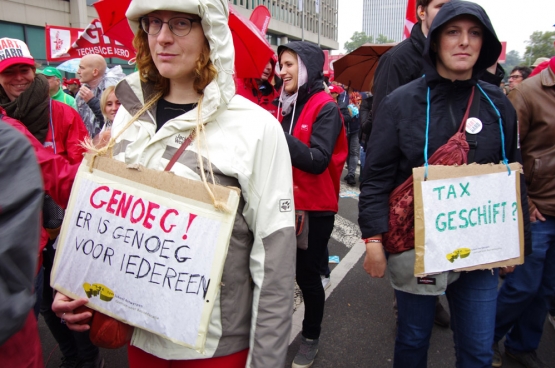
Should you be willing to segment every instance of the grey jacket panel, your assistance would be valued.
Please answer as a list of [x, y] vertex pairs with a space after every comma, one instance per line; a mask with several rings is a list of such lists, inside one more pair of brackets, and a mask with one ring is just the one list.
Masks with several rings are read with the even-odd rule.
[[34, 278], [38, 258], [40, 226], [40, 215], [44, 193], [41, 174], [33, 148], [24, 136], [13, 128], [0, 121], [0, 260], [0, 346], [22, 327], [35, 301], [33, 292]]
[[[222, 333], [214, 356], [225, 356], [249, 348], [250, 325], [253, 297], [253, 285], [252, 278], [249, 272], [249, 262], [254, 238], [242, 214], [245, 204], [243, 197], [241, 197], [238, 207], [227, 255], [224, 266], [221, 284], [220, 299]], [[200, 175], [200, 169], [196, 153], [189, 151], [184, 151], [177, 161]], [[241, 188], [237, 179], [225, 175], [212, 164], [215, 180], [218, 185]], [[162, 158], [171, 159], [177, 150], [173, 147], [167, 146]], [[208, 162], [203, 156], [205, 174], [209, 179]]]
[[[264, 273], [269, 276], [264, 280], [260, 300], [258, 317], [264, 316], [265, 320], [258, 321], [264, 325], [275, 327], [271, 329], [257, 330], [254, 340], [253, 355], [253, 367], [270, 367], [275, 362], [281, 361], [279, 367], [284, 365], [289, 343], [288, 339], [283, 339], [282, 336], [290, 336], [291, 324], [287, 323], [275, 324], [279, 320], [273, 316], [293, 315], [294, 292], [283, 294], [283, 290], [294, 290], [294, 280], [296, 253], [296, 241], [294, 227], [281, 229], [263, 239], [264, 246], [266, 253], [264, 268]], [[258, 331], [265, 331], [264, 335]], [[260, 353], [266, 351], [266, 355]], [[291, 265], [289, 267], [283, 265]]]

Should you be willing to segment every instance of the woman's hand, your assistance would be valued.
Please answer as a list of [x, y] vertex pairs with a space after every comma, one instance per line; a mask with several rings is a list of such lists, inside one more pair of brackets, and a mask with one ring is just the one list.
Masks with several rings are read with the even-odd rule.
[[384, 276], [387, 263], [383, 249], [382, 242], [378, 243], [366, 243], [366, 253], [363, 266], [365, 270], [370, 276], [379, 278], [383, 278]]
[[76, 311], [77, 308], [88, 303], [88, 299], [84, 298], [74, 300], [63, 294], [58, 292], [55, 297], [52, 305], [52, 309], [58, 317], [64, 320], [69, 329], [79, 332], [87, 331], [91, 328], [87, 323], [92, 316], [92, 312], [88, 311], [82, 312], [80, 313]]

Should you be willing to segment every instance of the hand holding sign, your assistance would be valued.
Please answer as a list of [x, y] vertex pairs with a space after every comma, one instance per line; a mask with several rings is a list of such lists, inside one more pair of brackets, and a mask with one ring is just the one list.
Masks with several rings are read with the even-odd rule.
[[[219, 287], [239, 196], [235, 190], [216, 186], [215, 191], [234, 212], [224, 213], [215, 210], [209, 197], [201, 197], [206, 193], [202, 183], [143, 168], [132, 171], [122, 163], [105, 158], [96, 158], [93, 174], [88, 173], [87, 158], [80, 168], [73, 188], [70, 201], [61, 233], [52, 276], [54, 288], [74, 299], [87, 296], [89, 307], [126, 323], [161, 335], [177, 343], [199, 349], [203, 347], [210, 315]], [[71, 327], [80, 330], [87, 329], [76, 325], [88, 313], [74, 314], [74, 308], [85, 303], [87, 299], [73, 301], [59, 293], [55, 310], [69, 317]], [[174, 313], [177, 308], [187, 310], [186, 314]]]

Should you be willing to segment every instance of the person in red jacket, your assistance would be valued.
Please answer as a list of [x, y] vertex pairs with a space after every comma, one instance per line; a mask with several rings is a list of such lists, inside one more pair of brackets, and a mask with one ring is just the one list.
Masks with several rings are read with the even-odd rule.
[[[23, 41], [9, 38], [0, 38], [0, 106], [4, 109], [7, 116], [20, 121], [31, 134], [48, 150], [66, 159], [72, 165], [80, 164], [85, 150], [81, 144], [89, 134], [78, 112], [69, 106], [49, 98], [49, 85], [44, 75], [37, 74], [34, 59], [30, 53], [28, 47]], [[96, 363], [99, 359], [98, 348], [91, 344], [87, 336], [75, 336], [51, 311], [53, 292], [50, 287], [49, 278], [54, 252], [53, 245], [58, 234], [64, 212], [52, 197], [46, 194], [43, 207], [43, 225], [48, 233], [48, 244], [41, 243], [40, 253], [45, 255], [43, 262], [45, 270], [39, 267], [36, 283], [37, 302], [35, 308], [36, 316], [39, 308], [48, 326], [59, 344], [66, 362], [71, 366], [78, 360]]]
[[338, 210], [338, 199], [340, 184], [340, 178], [347, 155], [347, 143], [345, 130], [340, 110], [333, 98], [324, 91], [323, 76], [324, 55], [321, 49], [315, 45], [305, 42], [292, 42], [278, 48], [280, 71], [284, 84], [280, 98], [281, 120], [292, 161], [295, 209], [298, 215], [297, 234], [303, 235], [301, 227], [308, 226], [308, 235], [307, 246], [302, 246], [298, 240], [296, 275], [296, 280], [303, 294], [305, 308], [300, 349], [294, 359], [293, 368], [311, 367], [317, 352], [325, 301], [325, 295], [320, 272], [322, 261], [326, 258], [327, 247], [334, 225], [335, 214]]
[[279, 97], [279, 92], [272, 83], [274, 76], [275, 62], [272, 58], [267, 64], [260, 78], [258, 79], [236, 79], [236, 93], [248, 99], [271, 113], [275, 118], [277, 114], [277, 106], [272, 102]]

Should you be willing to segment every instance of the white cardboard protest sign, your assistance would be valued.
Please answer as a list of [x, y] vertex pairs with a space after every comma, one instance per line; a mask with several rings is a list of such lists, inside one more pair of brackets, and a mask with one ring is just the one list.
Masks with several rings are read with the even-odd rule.
[[152, 332], [179, 344], [191, 347], [199, 351], [203, 350], [210, 315], [218, 293], [239, 197], [235, 189], [213, 186], [214, 191], [230, 208], [230, 213], [216, 211], [200, 182], [179, 177], [171, 173], [144, 169], [128, 169], [125, 164], [108, 158], [96, 158], [94, 169], [90, 174], [88, 164], [89, 156], [83, 161], [74, 184], [60, 235], [52, 276], [52, 287], [74, 298], [89, 297], [87, 306], [132, 325]]
[[523, 243], [523, 225], [520, 198], [520, 167], [514, 164], [510, 176], [505, 165], [468, 165], [456, 167], [442, 166], [430, 166], [428, 180], [422, 181], [423, 168], [415, 169], [420, 175], [415, 175], [415, 245], [416, 251], [415, 276], [422, 276], [452, 270], [467, 270], [481, 268], [489, 268], [520, 263]]

